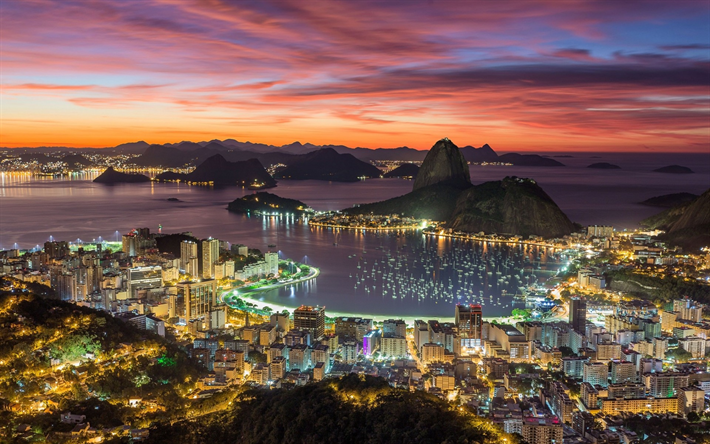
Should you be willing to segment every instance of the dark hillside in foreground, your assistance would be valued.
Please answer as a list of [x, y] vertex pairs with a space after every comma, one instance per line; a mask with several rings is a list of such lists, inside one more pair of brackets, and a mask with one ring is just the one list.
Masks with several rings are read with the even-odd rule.
[[479, 418], [463, 410], [452, 409], [450, 404], [426, 393], [391, 388], [385, 379], [351, 374], [339, 379], [332, 379], [292, 389], [250, 390], [241, 395], [232, 412], [200, 418], [196, 421], [182, 421], [172, 425], [163, 425], [153, 428], [146, 443], [179, 442], [185, 444], [211, 443], [248, 444], [295, 444], [299, 443], [382, 444], [467, 443], [496, 444], [512, 438], [490, 426], [486, 419]]

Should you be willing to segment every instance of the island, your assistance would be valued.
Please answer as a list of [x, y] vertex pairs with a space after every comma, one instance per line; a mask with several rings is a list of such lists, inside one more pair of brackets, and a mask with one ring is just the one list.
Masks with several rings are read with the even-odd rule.
[[603, 169], [612, 170], [621, 169], [621, 167], [617, 165], [609, 163], [603, 162], [599, 162], [601, 163], [594, 163], [587, 166], [586, 168], [595, 169]]
[[103, 173], [93, 180], [93, 182], [106, 184], [123, 183], [138, 183], [149, 182], [152, 180], [145, 175], [132, 173], [125, 173], [117, 171], [112, 167], [108, 167]]
[[196, 185], [224, 186], [233, 185], [254, 188], [268, 188], [276, 186], [276, 182], [257, 159], [251, 159], [243, 161], [229, 162], [221, 154], [217, 154], [208, 158], [191, 172], [187, 174], [178, 173], [169, 171], [159, 174], [156, 179], [162, 181], [174, 181], [185, 182]]
[[265, 215], [284, 214], [291, 213], [299, 216], [304, 213], [314, 211], [308, 205], [298, 200], [285, 198], [266, 192], [258, 192], [235, 200], [230, 203], [227, 208], [231, 212], [242, 214], [261, 214]]
[[671, 165], [653, 170], [653, 172], [665, 173], [672, 174], [693, 174], [694, 172], [693, 170], [687, 167], [678, 165]]
[[295, 180], [320, 180], [344, 182], [355, 182], [364, 178], [373, 178], [380, 177], [381, 171], [373, 165], [362, 161], [350, 154], [340, 154], [332, 148], [324, 148], [298, 157], [298, 159], [276, 174], [277, 178]]

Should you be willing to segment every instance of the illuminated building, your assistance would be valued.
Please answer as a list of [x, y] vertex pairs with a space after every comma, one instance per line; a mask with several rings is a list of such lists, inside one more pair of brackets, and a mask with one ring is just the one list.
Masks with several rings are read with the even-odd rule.
[[586, 302], [582, 299], [578, 298], [574, 298], [570, 300], [569, 307], [569, 322], [573, 330], [584, 334], [585, 330], [586, 322], [586, 312], [587, 314]]
[[363, 337], [363, 343], [362, 352], [366, 357], [370, 357], [379, 349], [380, 343], [381, 334], [379, 330], [372, 330]]
[[192, 241], [183, 240], [180, 245], [180, 269], [187, 271], [189, 263], [191, 258], [197, 257], [198, 253], [198, 244]]
[[315, 307], [302, 305], [294, 311], [294, 329], [307, 331], [311, 333], [312, 340], [315, 340], [323, 336], [325, 329], [325, 307]]
[[627, 382], [632, 382], [636, 381], [637, 376], [635, 364], [627, 361], [613, 360], [611, 363], [611, 383], [615, 384]]
[[202, 277], [205, 279], [214, 279], [215, 275], [215, 265], [219, 259], [219, 240], [211, 238], [209, 238], [202, 241], [201, 245], [202, 247]]
[[678, 413], [678, 398], [674, 397], [668, 398], [657, 398], [649, 396], [648, 397], [633, 399], [622, 399], [604, 398], [600, 399], [602, 413], [611, 415], [615, 415], [619, 413], [650, 413], [654, 414], [667, 413]]
[[216, 303], [217, 292], [216, 285], [216, 281], [210, 280], [199, 282], [185, 282], [177, 284], [178, 292], [178, 298], [182, 299], [184, 308], [182, 312], [185, 320], [189, 321], [204, 316], [209, 315]]
[[455, 324], [458, 330], [461, 340], [462, 347], [470, 348], [481, 347], [482, 343], [482, 325], [483, 321], [481, 305], [465, 305], [457, 304], [455, 308]]
[[422, 345], [421, 357], [422, 362], [426, 364], [431, 363], [444, 361], [444, 349], [443, 345], [435, 343], [427, 343]]
[[587, 382], [594, 386], [595, 385], [600, 385], [604, 387], [608, 386], [608, 369], [607, 364], [599, 362], [585, 362], [583, 368], [583, 382]]
[[704, 409], [705, 397], [705, 393], [701, 388], [693, 386], [688, 386], [678, 390], [679, 411], [686, 415], [691, 412], [702, 412]]
[[563, 444], [563, 427], [561, 421], [557, 418], [523, 417], [522, 432], [523, 439], [529, 444]]
[[647, 373], [643, 375], [643, 380], [649, 395], [658, 398], [669, 398], [675, 396], [678, 390], [689, 385], [689, 376], [687, 373], [677, 372], [662, 372], [660, 373]]

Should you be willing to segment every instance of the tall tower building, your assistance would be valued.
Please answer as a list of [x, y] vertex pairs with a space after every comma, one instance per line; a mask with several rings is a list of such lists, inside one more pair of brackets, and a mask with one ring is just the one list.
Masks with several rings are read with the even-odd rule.
[[181, 242], [180, 253], [181, 251], [180, 260], [180, 268], [183, 270], [187, 270], [191, 258], [197, 257], [198, 253], [197, 243], [192, 241], [185, 240]]
[[573, 298], [569, 304], [569, 322], [573, 330], [578, 332], [585, 335], [586, 316], [587, 310], [586, 305], [586, 301], [582, 299], [578, 298]]
[[459, 334], [462, 340], [462, 346], [469, 348], [481, 346], [483, 318], [482, 317], [482, 306], [473, 304], [467, 305], [457, 304], [455, 310], [455, 324], [458, 328]]
[[325, 327], [325, 307], [315, 307], [302, 305], [294, 311], [294, 328], [298, 330], [305, 330], [311, 332], [313, 340], [320, 338], [324, 335]]
[[213, 279], [215, 275], [215, 263], [217, 263], [219, 259], [219, 240], [211, 238], [209, 238], [202, 241], [202, 277], [205, 279]]
[[264, 256], [267, 268], [266, 273], [267, 275], [271, 274], [278, 275], [278, 253], [271, 252], [267, 252]]

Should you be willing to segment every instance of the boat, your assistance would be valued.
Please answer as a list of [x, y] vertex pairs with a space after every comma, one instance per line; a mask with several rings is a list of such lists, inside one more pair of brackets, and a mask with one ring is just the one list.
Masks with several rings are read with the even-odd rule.
[[274, 244], [269, 244], [268, 246], [269, 248], [273, 248], [277, 246]]

